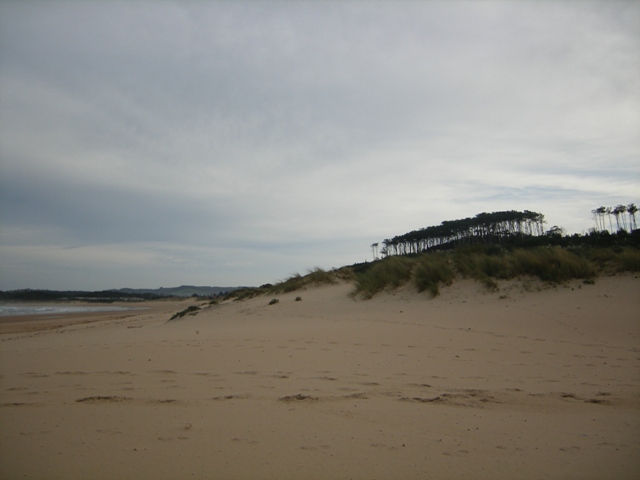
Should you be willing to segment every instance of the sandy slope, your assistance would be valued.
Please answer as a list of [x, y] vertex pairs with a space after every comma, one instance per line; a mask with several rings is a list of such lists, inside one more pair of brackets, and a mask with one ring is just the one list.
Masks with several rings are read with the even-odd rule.
[[434, 300], [405, 290], [358, 302], [348, 297], [349, 285], [326, 286], [279, 296], [279, 304], [268, 306], [269, 297], [211, 307], [198, 314], [168, 323], [169, 311], [152, 311], [44, 331], [0, 335], [0, 478], [238, 479], [315, 478], [320, 479], [501, 478], [613, 479], [638, 478], [640, 471], [640, 279], [628, 276], [599, 279], [596, 285], [574, 285], [537, 291], [523, 291], [522, 285], [503, 284], [500, 293], [487, 293], [471, 281], [459, 281]]

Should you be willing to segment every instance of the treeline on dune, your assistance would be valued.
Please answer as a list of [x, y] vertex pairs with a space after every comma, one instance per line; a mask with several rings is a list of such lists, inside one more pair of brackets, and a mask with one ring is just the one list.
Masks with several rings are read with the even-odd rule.
[[586, 234], [565, 235], [562, 228], [556, 226], [544, 231], [544, 215], [534, 212], [505, 211], [479, 214], [472, 218], [442, 222], [439, 226], [428, 227], [386, 239], [381, 244], [371, 244], [374, 260], [330, 270], [315, 268], [304, 275], [296, 274], [276, 284], [266, 284], [256, 288], [245, 288], [230, 293], [224, 298], [238, 300], [259, 295], [274, 295], [299, 290], [308, 286], [348, 281], [355, 285], [354, 296], [369, 298], [382, 291], [398, 288], [409, 283], [413, 284], [417, 291], [438, 295], [441, 286], [450, 284], [457, 278], [470, 278], [480, 282], [492, 291], [498, 288], [497, 281], [522, 277], [532, 277], [548, 283], [561, 283], [576, 278], [592, 284], [597, 276], [640, 271], [640, 230], [636, 229], [635, 216], [637, 211], [631, 203], [628, 210], [629, 218], [616, 231], [595, 227]]
[[[633, 239], [623, 239], [626, 233], [632, 234], [637, 228], [636, 217], [637, 207], [632, 203], [627, 206], [621, 205], [611, 208], [600, 207], [591, 211], [596, 225], [587, 235], [576, 234], [566, 237], [561, 227], [554, 226], [545, 232], [544, 227], [546, 222], [543, 214], [526, 210], [522, 212], [514, 210], [485, 213], [480, 213], [473, 217], [443, 222], [439, 225], [426, 227], [393, 237], [371, 245], [374, 257], [382, 256], [411, 254], [440, 249], [448, 249], [477, 244], [496, 244], [510, 246], [530, 247], [547, 245], [570, 246], [586, 245], [597, 246], [611, 246], [629, 242], [633, 243]], [[603, 215], [609, 215], [609, 227], [608, 229]], [[615, 217], [617, 229], [614, 229], [611, 217]]]
[[[531, 238], [542, 235], [544, 231], [544, 218], [542, 214], [526, 210], [522, 212], [513, 210], [488, 213], [481, 213], [472, 218], [467, 218], [449, 221], [444, 221], [439, 225], [426, 227], [387, 239], [383, 240], [380, 254], [384, 257], [391, 255], [402, 255], [422, 252], [434, 249], [451, 248], [478, 243], [506, 243], [521, 242], [526, 238]], [[379, 243], [373, 243], [372, 248], [375, 259], [378, 255]]]

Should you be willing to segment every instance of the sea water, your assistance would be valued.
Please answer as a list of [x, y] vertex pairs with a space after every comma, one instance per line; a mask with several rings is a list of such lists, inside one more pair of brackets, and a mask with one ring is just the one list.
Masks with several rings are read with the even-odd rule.
[[3, 305], [0, 305], [0, 316], [31, 315], [55, 315], [76, 313], [109, 312], [139, 310], [142, 308], [113, 306], [81, 306], [59, 305]]

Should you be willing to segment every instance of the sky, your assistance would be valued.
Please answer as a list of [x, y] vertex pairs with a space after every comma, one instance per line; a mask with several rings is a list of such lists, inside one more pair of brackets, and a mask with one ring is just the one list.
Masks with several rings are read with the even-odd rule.
[[584, 233], [594, 226], [591, 209], [640, 201], [640, 2], [634, 1], [409, 1], [211, 1], [24, 1], [0, 1], [0, 289], [65, 289], [154, 288], [186, 284], [228, 286], [270, 284], [316, 267], [327, 269], [372, 259], [371, 244], [412, 230], [485, 212], [527, 209], [545, 214], [548, 229], [557, 224], [568, 233]]

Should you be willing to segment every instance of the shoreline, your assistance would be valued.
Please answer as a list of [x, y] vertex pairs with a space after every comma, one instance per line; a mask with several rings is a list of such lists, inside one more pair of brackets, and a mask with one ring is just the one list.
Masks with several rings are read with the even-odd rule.
[[[118, 310], [92, 311], [11, 315], [0, 316], [0, 335], [16, 333], [25, 333], [46, 330], [52, 330], [69, 326], [127, 318], [145, 314], [156, 314], [164, 312], [170, 313], [180, 308], [191, 300], [187, 298], [183, 300], [172, 299], [137, 302], [140, 306], [132, 306], [130, 302], [115, 302], [109, 303], [109, 307], [118, 307], [123, 308]], [[40, 306], [44, 307], [49, 306], [97, 307], [94, 302], [60, 302], [56, 303], [50, 302], [45, 303], [35, 302], [12, 302], [11, 305]]]

